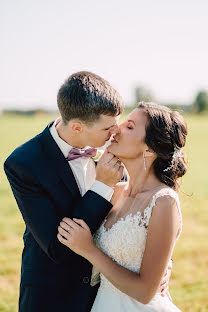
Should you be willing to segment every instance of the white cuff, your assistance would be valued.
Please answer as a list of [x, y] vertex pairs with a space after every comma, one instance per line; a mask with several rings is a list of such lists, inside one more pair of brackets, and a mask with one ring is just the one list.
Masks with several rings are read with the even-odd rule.
[[97, 180], [95, 180], [95, 181], [92, 185], [90, 189], [90, 190], [95, 192], [107, 200], [110, 201], [114, 192], [114, 189], [107, 185]]

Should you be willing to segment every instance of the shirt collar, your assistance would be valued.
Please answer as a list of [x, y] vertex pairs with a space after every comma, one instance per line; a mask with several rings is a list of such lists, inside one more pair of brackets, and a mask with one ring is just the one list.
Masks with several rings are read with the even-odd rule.
[[[65, 158], [68, 157], [69, 152], [73, 147], [63, 140], [58, 134], [57, 129], [56, 131], [56, 126], [59, 122], [60, 121], [60, 117], [58, 117], [53, 124], [50, 129], [51, 134], [53, 138], [57, 144], [64, 155]], [[85, 150], [90, 147], [88, 146], [87, 146], [82, 149], [78, 149], [81, 151]]]

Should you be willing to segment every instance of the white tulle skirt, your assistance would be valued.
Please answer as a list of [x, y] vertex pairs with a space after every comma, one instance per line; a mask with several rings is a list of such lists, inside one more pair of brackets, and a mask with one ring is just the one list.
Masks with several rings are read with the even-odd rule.
[[181, 312], [167, 297], [163, 297], [159, 294], [156, 294], [154, 298], [147, 304], [143, 304], [123, 293], [119, 290], [108, 287], [104, 287], [101, 285], [99, 289], [92, 308], [90, 312], [139, 312], [137, 311], [146, 312]]

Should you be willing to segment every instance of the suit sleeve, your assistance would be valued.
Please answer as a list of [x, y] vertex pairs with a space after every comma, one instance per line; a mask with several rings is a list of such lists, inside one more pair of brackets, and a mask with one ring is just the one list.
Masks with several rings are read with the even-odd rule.
[[[73, 257], [77, 257], [77, 255], [68, 248], [59, 242], [57, 238], [58, 227], [61, 220], [57, 216], [54, 205], [51, 199], [41, 188], [39, 184], [35, 182], [35, 178], [20, 165], [8, 158], [4, 164], [4, 168], [12, 190], [24, 220], [29, 230], [36, 241], [43, 251], [56, 263], [67, 263]], [[99, 195], [92, 191], [88, 191], [75, 206], [71, 209], [72, 213], [68, 217], [72, 218], [74, 217], [83, 219], [90, 227], [92, 234], [94, 233], [113, 205], [109, 202]]]

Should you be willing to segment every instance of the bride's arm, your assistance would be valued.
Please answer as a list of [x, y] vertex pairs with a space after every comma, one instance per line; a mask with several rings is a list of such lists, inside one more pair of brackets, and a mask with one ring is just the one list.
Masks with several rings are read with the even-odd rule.
[[69, 219], [64, 219], [59, 230], [58, 238], [60, 241], [71, 249], [85, 258], [90, 262], [114, 285], [123, 292], [141, 302], [145, 304], [148, 303], [155, 294], [159, 286], [171, 256], [179, 226], [178, 209], [175, 200], [169, 197], [160, 197], [157, 201], [152, 213], [149, 226], [145, 250], [139, 274], [133, 272], [119, 265], [94, 245], [88, 226], [81, 220], [75, 220], [78, 224]]

